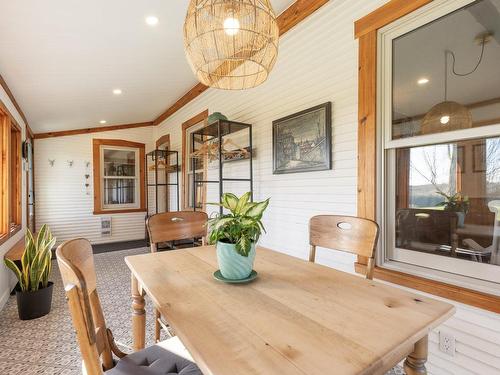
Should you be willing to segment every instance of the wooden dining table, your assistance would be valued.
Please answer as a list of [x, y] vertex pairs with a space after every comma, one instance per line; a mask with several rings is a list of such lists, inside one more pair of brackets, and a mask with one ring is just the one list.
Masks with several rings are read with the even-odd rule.
[[384, 374], [405, 358], [405, 371], [410, 375], [426, 373], [425, 367], [428, 351], [428, 335], [431, 330], [449, 318], [455, 312], [452, 305], [375, 281], [296, 258], [282, 253], [258, 247], [254, 269], [259, 273], [257, 279], [247, 284], [226, 284], [214, 279], [212, 274], [218, 269], [215, 248], [210, 246], [131, 256], [125, 258], [132, 275], [132, 314], [134, 350], [141, 350], [145, 344], [145, 293], [170, 325], [205, 375], [225, 375]]

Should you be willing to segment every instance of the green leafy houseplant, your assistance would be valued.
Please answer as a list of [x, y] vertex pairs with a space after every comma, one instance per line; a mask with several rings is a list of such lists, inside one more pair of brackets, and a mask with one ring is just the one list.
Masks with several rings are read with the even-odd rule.
[[436, 193], [444, 197], [446, 200], [440, 203], [436, 206], [443, 207], [445, 211], [456, 212], [462, 212], [466, 214], [468, 211], [470, 206], [470, 202], [468, 196], [463, 196], [460, 192], [450, 195], [437, 191]]
[[231, 193], [225, 193], [222, 197], [222, 203], [212, 205], [220, 205], [230, 211], [228, 214], [219, 214], [208, 221], [209, 231], [209, 243], [212, 244], [219, 242], [234, 244], [236, 252], [244, 257], [248, 257], [252, 244], [257, 242], [261, 234], [265, 230], [261, 221], [263, 214], [269, 203], [269, 199], [261, 202], [250, 202], [251, 193], [248, 192], [239, 198], [235, 195]]
[[42, 288], [46, 288], [49, 284], [49, 277], [51, 270], [51, 250], [57, 240], [52, 235], [47, 225], [43, 225], [35, 239], [30, 230], [27, 231], [25, 239], [25, 250], [21, 259], [21, 268], [14, 262], [9, 259], [4, 259], [5, 265], [14, 272], [19, 282], [19, 287], [22, 292], [31, 292], [36, 291]]

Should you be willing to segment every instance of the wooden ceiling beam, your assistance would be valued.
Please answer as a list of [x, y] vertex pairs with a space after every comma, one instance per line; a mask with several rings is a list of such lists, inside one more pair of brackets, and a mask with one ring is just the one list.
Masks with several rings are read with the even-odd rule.
[[[324, 5], [330, 1], [328, 0], [296, 0], [293, 4], [277, 17], [280, 32], [280, 36], [284, 35], [288, 31], [298, 24]], [[207, 86], [201, 83], [199, 83], [190, 90], [153, 121], [153, 125], [158, 125], [207, 90]]]
[[106, 126], [102, 127], [98, 127], [79, 129], [60, 131], [41, 133], [34, 134], [34, 139], [41, 139], [57, 137], [84, 134], [117, 130], [128, 129], [133, 128], [153, 126], [152, 120], [147, 122], [137, 123], [114, 125]]

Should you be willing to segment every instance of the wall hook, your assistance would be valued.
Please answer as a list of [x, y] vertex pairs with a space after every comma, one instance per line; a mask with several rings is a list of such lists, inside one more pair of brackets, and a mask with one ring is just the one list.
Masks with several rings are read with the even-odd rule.
[[73, 166], [74, 162], [73, 160], [68, 160], [67, 162], [70, 168]]
[[85, 164], [87, 169], [88, 168], [90, 167], [90, 162], [88, 161], [87, 160]]
[[55, 160], [56, 159], [48, 159], [49, 164], [52, 168], [54, 166]]

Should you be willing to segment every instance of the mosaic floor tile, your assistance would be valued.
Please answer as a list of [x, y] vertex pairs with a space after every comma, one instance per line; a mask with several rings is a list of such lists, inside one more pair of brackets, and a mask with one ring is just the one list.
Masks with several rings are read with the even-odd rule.
[[[81, 362], [75, 336], [67, 306], [60, 276], [55, 261], [51, 279], [55, 282], [52, 309], [51, 313], [44, 317], [29, 321], [22, 321], [18, 319], [16, 301], [14, 296], [10, 297], [5, 307], [0, 313], [0, 375], [81, 375]], [[99, 254], [95, 255], [95, 261], [97, 277], [97, 287], [108, 326], [113, 332], [116, 341], [120, 344], [123, 351], [129, 352], [132, 340], [131, 334], [130, 293], [130, 272], [124, 261], [125, 256], [150, 252], [146, 247], [132, 250], [119, 251]], [[147, 345], [153, 345], [154, 322], [152, 308], [152, 304], [146, 301], [147, 319]], [[388, 375], [405, 375], [401, 369], [397, 368], [391, 371]]]

